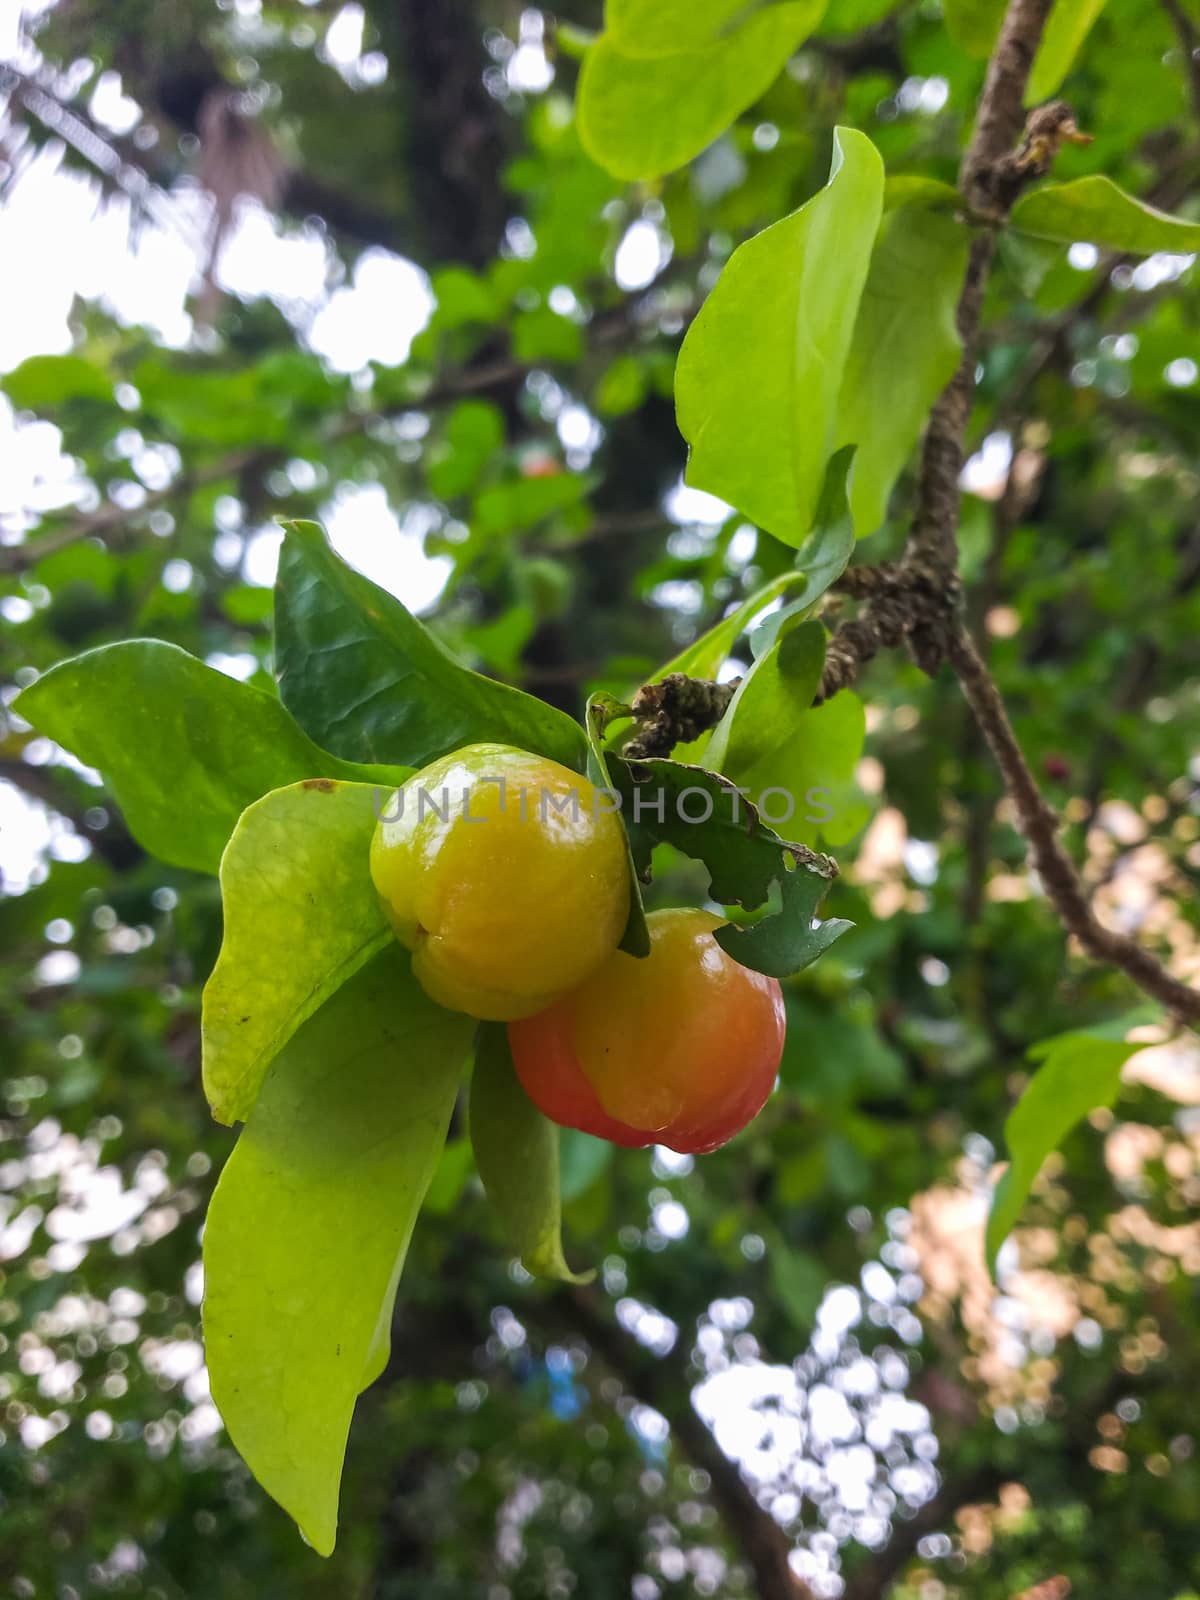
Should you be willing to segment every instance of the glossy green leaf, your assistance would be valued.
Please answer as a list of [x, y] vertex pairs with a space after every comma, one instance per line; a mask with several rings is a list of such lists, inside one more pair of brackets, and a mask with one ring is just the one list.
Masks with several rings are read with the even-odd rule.
[[855, 454], [854, 447], [844, 447], [830, 458], [815, 515], [813, 530], [797, 553], [796, 563], [799, 591], [788, 603], [769, 615], [752, 630], [749, 641], [752, 654], [756, 660], [766, 653], [792, 619], [810, 611], [844, 571], [855, 549], [855, 532], [848, 495], [848, 479]]
[[0, 391], [7, 395], [15, 408], [38, 411], [51, 410], [68, 401], [82, 399], [111, 402], [113, 398], [113, 383], [100, 366], [78, 355], [37, 355], [29, 357], [0, 379]]
[[486, 1192], [516, 1253], [528, 1271], [537, 1276], [572, 1282], [588, 1281], [571, 1273], [562, 1254], [558, 1127], [542, 1114], [523, 1091], [513, 1065], [505, 1026], [492, 1024], [482, 1028], [469, 1097], [470, 1133], [477, 1167]]
[[955, 41], [972, 56], [985, 57], [989, 55], [994, 44], [1007, 7], [1007, 0], [943, 0], [943, 14], [947, 30]]
[[439, 1158], [475, 1024], [435, 1006], [418, 988], [397, 945], [381, 952], [296, 1033], [273, 1064], [252, 1115], [222, 1173], [208, 1212], [204, 1236], [206, 1358], [214, 1400], [232, 1440], [263, 1487], [295, 1518], [308, 1541], [324, 1556], [334, 1548], [341, 1467], [355, 1399], [386, 1365], [393, 1302], [417, 1213]]
[[836, 441], [839, 396], [872, 247], [882, 212], [883, 167], [875, 148], [862, 133], [840, 128], [835, 135], [833, 166], [829, 184], [799, 210], [736, 249], [688, 332], [676, 367], [676, 398], [679, 427], [691, 446], [687, 482], [723, 498], [786, 543], [798, 545], [811, 528], [828, 461]]
[[1103, 9], [1106, 0], [1055, 0], [1046, 24], [1027, 88], [1026, 103], [1032, 106], [1044, 101], [1056, 93], [1073, 64], [1091, 28]]
[[1104, 1037], [1102, 1029], [1064, 1034], [1032, 1048], [1029, 1055], [1043, 1062], [1005, 1122], [1005, 1137], [1011, 1164], [995, 1187], [986, 1229], [986, 1256], [993, 1274], [999, 1250], [1019, 1217], [1045, 1158], [1058, 1148], [1068, 1133], [1095, 1108], [1111, 1106], [1119, 1091], [1122, 1068], [1131, 1055], [1146, 1047], [1143, 1043]]
[[797, 47], [819, 22], [826, 0], [791, 0], [754, 10], [742, 26], [692, 48], [687, 35], [681, 36], [682, 49], [645, 55], [627, 53], [626, 34], [604, 33], [588, 51], [578, 85], [579, 136], [589, 155], [610, 172], [624, 179], [650, 179], [684, 165], [713, 141], [768, 89]]
[[1138, 254], [1151, 254], [1159, 251], [1189, 253], [1200, 250], [1200, 223], [1169, 215], [1127, 194], [1105, 176], [1094, 175], [1060, 184], [1048, 184], [1027, 193], [1016, 203], [1011, 215], [1012, 226], [1037, 237], [1067, 242], [1084, 241], [1105, 249]]
[[850, 483], [850, 501], [858, 537], [874, 532], [885, 520], [890, 492], [920, 438], [929, 410], [956, 370], [961, 353], [955, 313], [965, 271], [969, 241], [966, 226], [952, 214], [912, 202], [889, 209], [884, 216], [873, 251], [844, 374], [836, 426], [836, 443], [857, 445]]
[[[605, 741], [606, 731], [613, 720], [627, 714], [628, 709], [608, 693], [591, 696], [587, 704], [585, 721], [589, 748], [587, 775], [596, 788], [615, 793]], [[630, 911], [619, 948], [631, 955], [640, 958], [649, 956], [650, 940], [645, 918], [641, 884], [635, 864], [627, 827], [626, 844], [630, 886]]]
[[570, 717], [515, 689], [465, 669], [400, 602], [344, 564], [332, 551], [322, 530], [314, 523], [289, 523], [280, 560], [276, 592], [276, 657], [282, 700], [317, 741], [350, 760], [375, 760], [377, 751], [405, 752], [404, 763], [416, 769], [469, 743], [495, 741], [537, 752], [581, 771], [587, 756], [584, 732]]
[[224, 923], [222, 950], [202, 996], [203, 1083], [215, 1118], [227, 1124], [245, 1118], [251, 1110], [269, 1064], [298, 1027], [393, 936], [380, 907], [369, 872], [369, 849], [378, 811], [387, 795], [373, 786], [316, 779], [271, 792], [246, 810], [229, 841], [220, 868]]
[[654, 846], [665, 842], [708, 867], [712, 899], [755, 912], [766, 906], [775, 889], [781, 905], [749, 928], [725, 927], [715, 935], [719, 943], [742, 964], [780, 978], [803, 969], [852, 924], [834, 919], [814, 927], [814, 914], [829, 885], [829, 878], [806, 863], [761, 818], [752, 802], [724, 777], [707, 769], [665, 760], [630, 762], [610, 757], [610, 769], [622, 800], [639, 874], [648, 879]]
[[164, 862], [215, 874], [227, 841], [244, 809], [268, 791], [311, 776], [399, 784], [409, 774], [406, 768], [361, 767], [328, 755], [307, 737], [276, 698], [209, 667], [176, 646], [155, 640], [131, 640], [95, 649], [53, 667], [20, 695], [15, 708], [40, 731], [101, 772], [138, 842]]

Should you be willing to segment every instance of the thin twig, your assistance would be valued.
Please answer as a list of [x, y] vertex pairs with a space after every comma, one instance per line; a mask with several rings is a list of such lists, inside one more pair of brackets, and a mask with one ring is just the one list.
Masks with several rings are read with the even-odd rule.
[[1192, 1026], [1200, 1025], [1200, 992], [1170, 975], [1152, 955], [1133, 940], [1104, 927], [1096, 917], [1075, 868], [1058, 838], [1059, 817], [1044, 799], [1017, 740], [1000, 692], [971, 638], [961, 626], [950, 637], [947, 653], [969, 704], [1003, 776], [1034, 865], [1048, 897], [1069, 933], [1096, 959], [1120, 968], [1142, 989]]

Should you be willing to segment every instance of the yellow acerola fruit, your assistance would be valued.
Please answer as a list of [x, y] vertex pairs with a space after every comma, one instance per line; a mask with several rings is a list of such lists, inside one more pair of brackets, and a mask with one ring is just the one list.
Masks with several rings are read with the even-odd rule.
[[413, 972], [428, 995], [444, 1007], [488, 1020], [510, 1020], [535, 1013], [584, 980], [615, 949], [627, 922], [630, 895], [624, 833], [612, 799], [582, 776], [553, 761], [506, 745], [477, 743], [431, 763], [392, 796], [375, 831], [370, 854], [371, 876], [396, 935], [413, 953]]

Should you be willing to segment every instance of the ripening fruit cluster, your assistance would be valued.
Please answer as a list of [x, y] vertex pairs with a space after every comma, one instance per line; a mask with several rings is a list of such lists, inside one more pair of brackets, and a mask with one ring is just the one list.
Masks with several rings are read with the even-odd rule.
[[784, 1010], [780, 984], [733, 961], [712, 936], [722, 919], [699, 909], [662, 910], [648, 915], [651, 954], [639, 960], [617, 949], [629, 912], [629, 879], [623, 825], [587, 779], [550, 760], [507, 746], [478, 743], [430, 764], [393, 797], [374, 834], [370, 862], [373, 881], [397, 937], [413, 953], [413, 974], [439, 1004], [487, 1020], [506, 1021], [516, 1074], [533, 1102], [552, 1120], [630, 1147], [661, 1143], [680, 1151], [709, 1151], [726, 1142], [759, 1112], [772, 1089], [783, 1048]]

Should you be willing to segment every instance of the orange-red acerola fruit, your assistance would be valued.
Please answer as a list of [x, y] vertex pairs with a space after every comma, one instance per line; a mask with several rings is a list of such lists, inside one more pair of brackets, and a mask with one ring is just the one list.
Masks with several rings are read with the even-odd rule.
[[786, 1033], [783, 997], [777, 981], [738, 964], [712, 937], [722, 918], [694, 908], [654, 912], [647, 918], [652, 952], [643, 960], [616, 951], [579, 986], [538, 1014], [508, 1024], [515, 1069], [529, 1097], [551, 1120], [630, 1147], [661, 1143], [682, 1152], [708, 1152], [725, 1143], [759, 1112], [772, 1090]]

